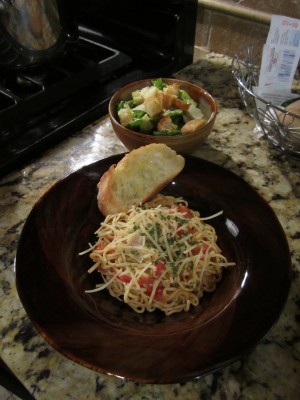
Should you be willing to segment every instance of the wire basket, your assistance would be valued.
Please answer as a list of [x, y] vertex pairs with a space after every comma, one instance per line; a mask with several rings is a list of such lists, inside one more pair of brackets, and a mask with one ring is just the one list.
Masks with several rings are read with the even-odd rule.
[[[237, 82], [240, 95], [249, 115], [255, 120], [257, 128], [268, 140], [274, 146], [283, 153], [289, 156], [300, 158], [300, 116], [287, 111], [281, 106], [277, 106], [272, 104], [255, 94], [252, 88], [258, 85], [260, 70], [263, 43], [262, 41], [246, 46], [236, 54], [232, 61], [232, 72]], [[300, 91], [293, 87], [300, 98]]]

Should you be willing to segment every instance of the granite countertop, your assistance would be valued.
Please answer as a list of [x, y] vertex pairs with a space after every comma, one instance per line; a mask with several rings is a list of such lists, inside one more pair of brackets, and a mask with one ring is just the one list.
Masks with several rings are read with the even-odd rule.
[[218, 164], [242, 177], [255, 188], [274, 210], [286, 234], [291, 252], [293, 274], [291, 290], [285, 307], [278, 321], [265, 338], [261, 340], [253, 350], [239, 361], [217, 372], [184, 384], [153, 385], [128, 382], [116, 377], [98, 374], [69, 360], [56, 351], [38, 334], [27, 316], [19, 299], [15, 284], [14, 259], [19, 238], [25, 220], [36, 201], [59, 179], [89, 163], [126, 150], [115, 136], [107, 117], [97, 121], [19, 169], [1, 179], [0, 184], [1, 236], [0, 259], [0, 354], [2, 359], [37, 400], [60, 399], [103, 399], [107, 400], [126, 399], [183, 399], [187, 400], [206, 399], [298, 399], [300, 391], [300, 348], [299, 344], [300, 320], [300, 267], [299, 263], [300, 237], [300, 196], [299, 162], [286, 159], [255, 134], [255, 124], [246, 113], [239, 97], [236, 85], [232, 77], [229, 58], [213, 53], [205, 53], [190, 66], [175, 74], [179, 78], [191, 81], [204, 87], [218, 100], [219, 113], [212, 133], [204, 145], [195, 151], [194, 155]]

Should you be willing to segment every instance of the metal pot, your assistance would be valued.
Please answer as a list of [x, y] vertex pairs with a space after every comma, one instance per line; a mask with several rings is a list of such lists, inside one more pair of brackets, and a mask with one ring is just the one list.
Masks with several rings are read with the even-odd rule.
[[61, 11], [56, 0], [0, 0], [0, 66], [7, 68], [22, 68], [47, 62], [59, 53], [62, 49], [67, 39], [67, 35], [64, 29], [61, 16]]

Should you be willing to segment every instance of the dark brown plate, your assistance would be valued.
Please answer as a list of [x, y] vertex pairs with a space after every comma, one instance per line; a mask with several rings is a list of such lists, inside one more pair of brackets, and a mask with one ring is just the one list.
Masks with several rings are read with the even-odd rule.
[[98, 210], [96, 200], [96, 185], [101, 175], [113, 164], [119, 161], [123, 155], [117, 155], [87, 166], [56, 183], [35, 205], [26, 222], [21, 235], [16, 257], [16, 280], [19, 296], [31, 320], [42, 336], [57, 350], [76, 362], [94, 370], [145, 383], [165, 383], [185, 381], [211, 372], [232, 362], [251, 349], [270, 329], [276, 321], [284, 305], [290, 287], [290, 255], [285, 235], [272, 209], [246, 182], [234, 174], [212, 163], [186, 155], [186, 166], [180, 175], [165, 189], [164, 193], [181, 196], [188, 200], [191, 208], [199, 211], [203, 217], [224, 210], [223, 215], [210, 221], [216, 229], [220, 246], [227, 257], [238, 265], [226, 271], [215, 292], [205, 296], [200, 305], [192, 310], [167, 317], [160, 312], [137, 314], [124, 304], [113, 298], [105, 291], [94, 294], [85, 294], [84, 289], [93, 287], [100, 277], [97, 273], [87, 276], [86, 271], [91, 264], [88, 255], [81, 256], [77, 255], [96, 239], [94, 233], [103, 218]]

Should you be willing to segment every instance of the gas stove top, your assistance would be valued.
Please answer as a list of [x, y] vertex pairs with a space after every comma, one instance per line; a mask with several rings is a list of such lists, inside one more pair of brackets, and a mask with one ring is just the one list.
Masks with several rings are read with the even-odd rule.
[[[170, 77], [176, 71], [192, 62], [195, 36], [198, 0], [145, 0], [141, 10], [139, 0], [76, 0], [72, 2], [57, 0], [65, 36], [64, 47], [57, 52], [56, 58], [34, 67], [23, 64], [23, 69], [17, 69], [2, 61], [11, 56], [10, 48], [15, 48], [14, 39], [9, 41], [0, 28], [0, 57], [3, 68], [0, 72], [0, 176], [20, 167], [25, 163], [68, 136], [75, 133], [107, 113], [109, 100], [118, 89], [126, 84], [140, 79], [160, 77]], [[19, 55], [26, 50], [18, 48]], [[4, 21], [0, 19], [1, 29]]]
[[60, 56], [49, 64], [25, 70], [7, 70], [0, 79], [0, 175], [7, 173], [28, 159], [32, 157], [71, 134], [81, 129], [89, 123], [107, 113], [107, 105], [113, 92], [126, 83], [143, 77], [143, 72], [133, 67], [131, 57], [115, 49], [102, 45], [84, 37], [80, 37], [76, 42], [68, 44]]

